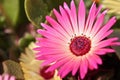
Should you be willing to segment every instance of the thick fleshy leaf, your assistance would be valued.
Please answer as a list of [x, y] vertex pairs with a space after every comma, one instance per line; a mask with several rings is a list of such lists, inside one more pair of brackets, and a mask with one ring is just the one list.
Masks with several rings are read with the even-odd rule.
[[36, 26], [40, 26], [40, 22], [44, 21], [45, 19], [45, 17], [48, 13], [48, 8], [46, 2], [45, 4], [43, 0], [25, 0], [25, 11], [29, 20], [30, 21]]
[[69, 5], [71, 0], [43, 0], [48, 6], [49, 11], [50, 11], [54, 8], [59, 9], [59, 5], [62, 5], [64, 3], [62, 2], [67, 2]]
[[7, 18], [7, 19], [11, 25], [16, 25], [17, 19], [19, 14], [20, 6], [19, 5], [20, 1], [18, 0], [2, 0], [0, 3], [2, 4], [5, 14]]
[[7, 60], [3, 62], [3, 65], [4, 73], [7, 73], [15, 76], [17, 79], [22, 80], [23, 79], [23, 75], [22, 70], [19, 63], [16, 62], [11, 60]]
[[14, 27], [15, 29], [19, 26], [18, 25], [28, 22], [28, 20], [25, 14], [24, 7], [24, 0], [9, 0], [11, 1], [5, 0], [0, 0], [0, 9], [3, 16], [5, 16], [5, 20], [7, 25], [10, 26]]
[[45, 21], [45, 16], [49, 14], [53, 15], [51, 14], [53, 13], [50, 13], [53, 8], [59, 9], [57, 8], [59, 8], [59, 4], [60, 5], [64, 2], [68, 2], [69, 4], [71, 0], [25, 0], [25, 9], [28, 19], [36, 26], [40, 26], [40, 23], [44, 21]]
[[26, 35], [19, 40], [19, 46], [21, 50], [25, 50], [23, 49], [29, 45], [30, 42], [31, 44], [31, 41], [35, 41], [34, 37], [32, 36], [28, 33]]

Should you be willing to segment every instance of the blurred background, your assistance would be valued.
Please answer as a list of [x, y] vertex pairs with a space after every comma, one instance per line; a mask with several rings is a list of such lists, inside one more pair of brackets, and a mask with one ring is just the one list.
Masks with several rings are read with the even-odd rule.
[[[1, 75], [5, 73], [12, 75], [13, 75], [19, 80], [28, 80], [30, 79], [25, 79], [25, 74], [31, 75], [30, 74], [25, 72], [27, 70], [33, 70], [31, 69], [26, 69], [32, 66], [32, 67], [34, 66], [30, 64], [27, 68], [23, 69], [24, 65], [20, 62], [25, 63], [26, 57], [28, 57], [28, 55], [30, 55], [28, 51], [33, 50], [29, 47], [32, 42], [34, 43], [35, 41], [35, 36], [41, 36], [37, 34], [36, 31], [39, 28], [41, 28], [40, 23], [42, 22], [46, 22], [45, 20], [45, 16], [48, 15], [49, 15], [53, 16], [52, 11], [53, 8], [55, 8], [59, 10], [59, 5], [62, 5], [64, 1], [68, 3], [69, 5], [71, 0], [0, 0], [0, 73]], [[116, 49], [116, 53], [114, 54], [102, 56], [104, 62], [102, 66], [100, 66], [99, 70], [98, 70], [88, 73], [88, 78], [87, 76], [86, 80], [120, 80], [120, 47], [111, 47], [115, 49]], [[93, 1], [95, 1], [97, 5], [97, 6], [101, 5], [103, 6], [103, 10], [107, 8], [107, 9], [111, 10], [108, 13], [108, 14], [105, 19], [105, 23], [110, 17], [115, 16], [117, 17], [117, 21], [115, 25], [113, 27], [115, 31], [114, 32], [110, 37], [116, 36], [120, 38], [120, 9], [119, 4], [120, 6], [120, 0], [84, 0], [87, 7], [86, 8], [88, 12]], [[64, 80], [77, 80], [74, 78], [68, 78], [72, 76], [67, 76]], [[34, 79], [32, 80], [45, 80], [45, 76], [41, 76], [44, 78]], [[33, 59], [29, 58], [30, 59], [27, 59], [29, 63], [32, 63], [30, 62], [36, 58], [34, 56]], [[76, 6], [78, 6], [79, 0], [75, 0]], [[22, 54], [25, 54], [24, 58], [23, 56], [22, 58]], [[35, 64], [39, 63], [40, 65], [40, 62], [37, 62], [33, 64]], [[26, 48], [31, 50], [26, 51]], [[53, 79], [56, 80], [58, 80], [58, 78]], [[53, 80], [51, 77], [49, 78], [52, 80]], [[35, 72], [35, 70], [32, 71]], [[39, 75], [39, 70], [38, 73]]]

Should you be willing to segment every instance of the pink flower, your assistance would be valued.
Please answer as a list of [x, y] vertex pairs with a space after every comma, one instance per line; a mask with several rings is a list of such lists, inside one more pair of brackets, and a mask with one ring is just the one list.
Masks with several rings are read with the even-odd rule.
[[74, 3], [74, 0], [72, 0], [70, 5], [70, 9], [66, 3], [64, 3], [63, 8], [61, 5], [59, 8], [60, 11], [59, 12], [55, 9], [53, 9], [54, 14], [56, 18], [56, 19], [51, 18], [53, 17], [47, 16], [46, 17], [47, 22], [48, 20], [48, 24], [44, 23], [41, 23], [41, 24], [45, 29], [44, 30], [40, 29], [39, 28], [38, 33], [45, 37], [41, 38], [37, 38], [37, 42], [36, 44], [40, 47], [35, 48], [35, 50], [39, 51], [36, 56], [38, 60], [44, 60], [43, 64], [42, 62], [42, 66], [44, 66], [50, 64], [52, 65], [47, 69], [47, 71], [45, 72], [56, 70], [54, 69], [58, 69], [58, 74], [63, 78], [69, 73], [71, 72], [73, 76], [78, 72], [79, 72], [80, 78], [83, 79], [87, 73], [88, 69], [92, 70], [97, 68], [99, 67], [97, 66], [102, 64], [102, 61], [99, 55], [103, 55], [108, 53], [112, 53], [115, 52], [115, 51], [107, 46], [120, 45], [120, 42], [117, 42], [118, 38], [117, 37], [111, 38], [105, 38], [113, 32], [113, 30], [111, 28], [116, 21], [116, 18], [114, 17], [111, 18], [107, 23], [103, 25], [104, 20], [107, 10], [101, 13], [100, 10], [101, 10], [101, 6], [100, 6], [97, 8], [95, 3], [93, 3], [90, 9], [88, 16], [86, 18], [86, 11], [85, 6], [83, 0], [80, 0], [79, 6], [77, 9], [79, 10], [76, 10], [76, 7]]
[[10, 76], [7, 74], [3, 74], [5, 75], [0, 75], [0, 80], [15, 80], [15, 77], [14, 76]]

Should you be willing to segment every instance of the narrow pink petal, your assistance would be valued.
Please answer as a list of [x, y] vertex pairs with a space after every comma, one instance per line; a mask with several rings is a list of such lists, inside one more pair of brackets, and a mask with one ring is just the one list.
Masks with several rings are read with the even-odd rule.
[[73, 0], [71, 2], [71, 8], [70, 10], [68, 6], [64, 1], [64, 8], [68, 14], [73, 28], [74, 32], [74, 34], [78, 34], [78, 27], [77, 22], [76, 9], [75, 5]]
[[101, 27], [104, 20], [105, 15], [107, 12], [107, 10], [103, 12], [96, 21], [90, 34], [91, 34], [92, 39], [93, 38]]
[[46, 16], [46, 19], [51, 25], [53, 27], [59, 32], [64, 35], [69, 39], [69, 37], [70, 35], [64, 30], [60, 24], [57, 23], [59, 22], [57, 22], [52, 18], [50, 16]]
[[88, 16], [89, 18], [88, 17], [89, 21], [86, 23], [85, 30], [84, 34], [88, 36], [89, 34], [90, 36], [90, 32], [92, 28], [94, 21], [96, 18], [96, 14], [97, 8], [96, 10], [96, 5], [94, 4], [91, 8], [91, 9]]
[[88, 68], [88, 60], [85, 58], [87, 57], [83, 58], [82, 59], [80, 66], [80, 74], [82, 80], [85, 76], [87, 72]]
[[34, 50], [39, 51], [46, 51], [47, 50], [52, 51], [56, 50], [59, 51], [63, 49], [56, 48], [44, 47], [37, 47], [35, 48], [34, 49]]
[[120, 42], [114, 42], [109, 45], [114, 46], [115, 45], [116, 47], [116, 45], [120, 46]]
[[73, 64], [74, 67], [73, 68], [72, 75], [74, 76], [78, 70], [80, 66], [81, 62], [81, 58], [77, 59], [76, 60], [74, 66]]
[[66, 41], [61, 38], [47, 32], [45, 32], [45, 30], [38, 29], [37, 32], [44, 36], [45, 37], [51, 40], [60, 42], [63, 41], [61, 42], [66, 43]]
[[94, 55], [89, 54], [87, 57], [87, 58], [89, 65], [95, 69], [99, 68], [98, 67], [96, 62], [93, 58], [92, 56]]
[[[60, 6], [60, 10], [62, 15], [59, 14], [61, 13], [58, 13], [56, 9], [53, 9], [53, 11], [58, 21], [61, 25], [66, 31], [69, 35], [73, 34], [73, 32], [72, 28], [70, 24], [70, 22], [67, 22], [69, 21], [68, 18], [68, 17], [64, 9]], [[66, 26], [67, 26], [67, 27], [66, 28]], [[67, 21], [66, 21], [66, 20], [67, 20]]]
[[65, 48], [65, 50], [67, 46], [65, 45], [58, 44], [53, 42], [42, 42], [38, 44], [42, 47], [49, 47], [54, 49], [55, 47], [55, 49], [58, 48], [58, 49], [61, 48], [61, 49]]
[[102, 5], [99, 5], [98, 9], [97, 10], [96, 15], [97, 17], [100, 12], [102, 8]]
[[15, 80], [15, 78], [16, 77], [12, 76], [11, 75], [10, 80]]
[[83, 1], [84, 0], [80, 0], [79, 6], [78, 9], [78, 20], [79, 30], [79, 34], [82, 34], [84, 30], [85, 24], [85, 18], [86, 12], [85, 5]]
[[48, 58], [45, 56], [37, 55], [36, 54], [35, 59], [40, 60], [44, 60]]
[[[48, 30], [46, 31], [50, 34], [53, 34], [58, 37], [60, 37], [64, 39], [66, 39], [66, 36], [60, 33], [58, 32], [60, 31], [55, 30], [55, 29], [48, 25], [47, 24], [41, 23], [42, 27], [44, 27], [44, 28]], [[39, 30], [39, 29], [38, 28], [38, 30]]]
[[[71, 60], [70, 60], [66, 63], [59, 69], [59, 73], [58, 73], [63, 79], [71, 70], [72, 72], [73, 64], [74, 66], [74, 61], [72, 57]], [[69, 66], [68, 67], [68, 65], [69, 65]]]
[[9, 75], [7, 74], [4, 75], [4, 80], [8, 80], [9, 79]]
[[103, 28], [99, 30], [97, 34], [93, 37], [93, 40], [97, 42], [98, 40], [99, 42], [98, 37], [102, 35], [111, 28], [116, 21], [116, 19], [117, 18], [113, 17], [106, 23], [106, 25], [102, 27]]
[[116, 51], [115, 50], [107, 48], [100, 48], [102, 49], [97, 49], [99, 50], [95, 51], [95, 54], [100, 55], [104, 55], [108, 53], [112, 53]]
[[[74, 31], [70, 21], [69, 16], [65, 10], [60, 6], [61, 7], [59, 7], [62, 18], [62, 22], [63, 20], [65, 22], [65, 26], [63, 26], [67, 31], [68, 29], [67, 28], [69, 28], [71, 32], [70, 35], [70, 36], [74, 34]], [[68, 27], [66, 27], [66, 26], [67, 26]]]
[[88, 66], [90, 70], [94, 70], [94, 67], [90, 64], [88, 64]]
[[[39, 55], [39, 58], [38, 59], [44, 60], [49, 59], [53, 57], [58, 57], [59, 55], [59, 58], [57, 59], [68, 56], [70, 55], [63, 53], [65, 54], [61, 53], [57, 52], [59, 53], [53, 54], [43, 54]], [[54, 60], [54, 62], [55, 62], [55, 61]]]
[[94, 54], [93, 53], [93, 57], [95, 61], [99, 64], [102, 64], [102, 60], [101, 59], [98, 55]]
[[78, 25], [77, 20], [78, 22], [77, 17], [78, 17], [76, 11], [76, 7], [74, 1], [75, 0], [72, 0], [71, 3], [70, 7], [71, 9], [71, 15], [70, 13], [71, 21], [72, 22], [75, 32], [75, 34], [78, 35]]
[[[51, 40], [46, 38], [43, 38], [43, 37], [38, 37], [36, 38], [37, 42], [35, 44], [39, 46], [40, 46], [39, 43], [41, 43], [41, 42], [52, 42], [52, 43], [56, 43], [57, 44], [57, 42]], [[58, 43], [59, 44], [59, 43]]]
[[[100, 51], [109, 52], [110, 53], [111, 52], [112, 53], [116, 51], [114, 49], [106, 48], [102, 48], [97, 50]], [[96, 52], [97, 52], [97, 51], [96, 50]]]
[[40, 46], [41, 42], [43, 43], [47, 42], [48, 43], [59, 45], [66, 46], [68, 45], [68, 43], [64, 44], [63, 43], [62, 41], [56, 42], [58, 41], [53, 40], [55, 41], [49, 39], [40, 37], [41, 38], [36, 38], [37, 42], [35, 44], [38, 46]]
[[99, 51], [97, 52], [94, 53], [98, 55], [103, 55], [108, 54], [106, 52], [102, 51]]
[[80, 80], [80, 77], [78, 75], [78, 80]]
[[107, 31], [107, 32], [103, 34], [103, 37], [102, 34], [99, 38], [99, 42], [100, 41], [105, 38], [108, 37], [112, 32], [113, 34], [113, 30], [111, 30]]
[[71, 60], [71, 58], [73, 57], [69, 56], [63, 59], [58, 61], [46, 70], [46, 72], [52, 71], [60, 67], [64, 64], [70, 60]]
[[67, 56], [63, 55], [64, 56], [59, 56], [58, 54], [58, 56], [50, 58], [45, 61], [40, 65], [43, 66], [50, 64], [50, 63], [58, 61], [62, 59], [67, 58]]
[[2, 76], [0, 74], [0, 80], [2, 80]]
[[94, 5], [94, 2], [90, 10], [88, 20], [87, 18], [86, 29], [84, 33], [85, 34], [89, 37], [91, 36], [90, 30], [91, 31], [93, 27], [93, 25], [94, 23], [96, 18], [100, 12], [100, 11], [102, 7], [103, 6], [99, 6], [97, 10], [95, 3]]
[[60, 49], [62, 50], [58, 49], [59, 50], [53, 49], [49, 49], [49, 52], [48, 50], [44, 50], [40, 51], [41, 52], [37, 54], [46, 55], [57, 55], [58, 53], [63, 54], [65, 53], [65, 50]]
[[119, 39], [116, 37], [112, 38], [110, 38], [102, 41], [94, 45], [96, 46], [94, 46], [96, 49], [106, 47], [112, 45], [110, 44], [117, 40]]
[[37, 47], [32, 50], [40, 51], [40, 47]]

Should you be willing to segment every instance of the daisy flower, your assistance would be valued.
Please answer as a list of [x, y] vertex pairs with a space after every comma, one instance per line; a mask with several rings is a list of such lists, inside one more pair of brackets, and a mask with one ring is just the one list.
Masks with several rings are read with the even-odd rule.
[[111, 18], [107, 23], [103, 24], [104, 20], [107, 10], [106, 10], [101, 13], [101, 6], [100, 6], [97, 8], [95, 3], [93, 3], [90, 9], [88, 16], [86, 16], [86, 10], [85, 5], [83, 0], [80, 0], [78, 8], [76, 8], [74, 1], [75, 0], [72, 0], [70, 4], [70, 8], [64, 1], [63, 7], [61, 6], [59, 6], [59, 12], [55, 9], [53, 9], [53, 12], [56, 18], [55, 19], [50, 16], [46, 16], [46, 21], [47, 19], [48, 24], [44, 23], [41, 23], [41, 26], [45, 29], [39, 29], [36, 31], [44, 37], [41, 38], [39, 37], [35, 39], [37, 40], [36, 45], [39, 46], [34, 49], [37, 51], [36, 58], [39, 60], [44, 60], [44, 63], [43, 61], [42, 66], [49, 65], [47, 64], [52, 64], [47, 70], [46, 72], [56, 70], [54, 69], [58, 69], [58, 75], [62, 78], [64, 78], [67, 74], [71, 73], [73, 76], [77, 74], [75, 73], [79, 73], [79, 78], [84, 79], [84, 78], [87, 73], [88, 69], [90, 70], [97, 69], [99, 64], [100, 65], [102, 64], [102, 60], [100, 57], [100, 55], [106, 55], [104, 54], [115, 52], [115, 51], [107, 46], [120, 45], [120, 42], [117, 42], [118, 38], [117, 37], [111, 38], [105, 38], [113, 32], [113, 30], [111, 28], [116, 21], [116, 18], [114, 17]]
[[23, 71], [25, 80], [47, 80], [45, 79], [54, 80], [61, 80], [59, 79], [61, 78], [56, 75], [57, 73], [57, 71], [53, 71], [46, 73], [45, 74], [45, 70], [50, 66], [45, 66], [41, 67], [40, 65], [42, 61], [39, 61], [35, 59], [35, 54], [36, 52], [32, 49], [36, 47], [34, 43], [32, 42], [29, 46], [29, 47], [25, 49], [25, 53], [22, 53], [20, 59], [21, 62], [20, 63], [21, 66]]
[[120, 15], [120, 9], [119, 4], [120, 6], [120, 0], [102, 0], [101, 2], [104, 8], [106, 8], [110, 9], [108, 13], [113, 13], [119, 15]]
[[15, 77], [13, 76], [7, 75], [9, 74], [3, 74], [5, 75], [0, 75], [0, 80], [15, 80]]

